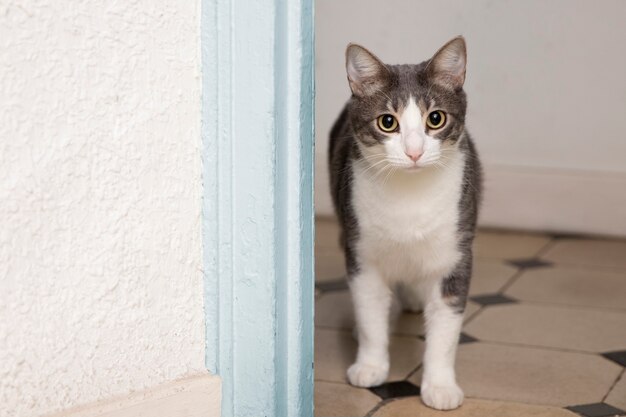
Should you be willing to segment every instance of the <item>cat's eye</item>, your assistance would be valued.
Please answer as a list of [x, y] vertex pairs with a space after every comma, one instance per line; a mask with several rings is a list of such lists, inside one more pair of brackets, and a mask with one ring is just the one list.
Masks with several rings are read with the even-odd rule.
[[430, 113], [427, 118], [426, 123], [429, 129], [438, 129], [442, 128], [445, 124], [446, 120], [446, 116], [444, 112], [439, 110], [437, 110]]
[[389, 114], [384, 114], [379, 116], [377, 120], [377, 124], [378, 128], [384, 132], [390, 133], [395, 131], [398, 127], [398, 121], [393, 115]]

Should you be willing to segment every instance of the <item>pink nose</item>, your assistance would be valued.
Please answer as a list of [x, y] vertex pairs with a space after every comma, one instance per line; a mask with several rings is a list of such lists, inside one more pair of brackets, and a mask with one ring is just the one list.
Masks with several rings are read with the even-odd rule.
[[414, 162], [415, 162], [422, 156], [422, 152], [420, 151], [405, 151], [405, 154]]

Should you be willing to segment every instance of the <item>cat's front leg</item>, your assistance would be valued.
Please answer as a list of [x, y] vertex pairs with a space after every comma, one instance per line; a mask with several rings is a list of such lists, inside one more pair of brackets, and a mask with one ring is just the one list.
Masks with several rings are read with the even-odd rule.
[[365, 269], [354, 276], [349, 284], [354, 306], [357, 329], [358, 351], [355, 363], [349, 367], [347, 374], [349, 382], [353, 385], [361, 387], [369, 387], [382, 384], [386, 380], [389, 370], [389, 355], [388, 351], [389, 337], [389, 317], [392, 300], [392, 292], [377, 271], [371, 268]]
[[421, 399], [429, 407], [440, 410], [448, 410], [457, 408], [463, 403], [464, 395], [456, 380], [454, 367], [456, 352], [463, 320], [463, 314], [462, 309], [452, 303], [450, 299], [444, 299], [441, 293], [441, 286], [436, 284], [427, 300], [424, 312], [426, 329], [426, 347], [424, 357], [424, 368], [421, 387]]

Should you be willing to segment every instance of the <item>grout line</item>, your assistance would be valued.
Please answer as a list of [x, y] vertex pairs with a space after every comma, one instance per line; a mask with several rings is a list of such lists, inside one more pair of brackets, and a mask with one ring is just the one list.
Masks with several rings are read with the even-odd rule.
[[390, 398], [388, 399], [381, 399], [381, 401], [374, 406], [365, 416], [365, 417], [369, 417], [373, 416], [375, 412], [376, 412], [381, 408], [389, 403], [390, 403], [398, 399], [399, 398]]
[[422, 366], [422, 362], [420, 362], [407, 376], [404, 380], [404, 381], [408, 381], [411, 377], [417, 373]]
[[504, 295], [504, 292], [509, 289], [509, 287], [513, 285], [520, 277], [525, 271], [525, 269], [523, 268], [519, 268], [519, 270], [503, 285], [497, 293], [498, 294]]
[[549, 249], [556, 245], [558, 239], [551, 237], [549, 241], [542, 247], [538, 250], [534, 256], [536, 258], [538, 258], [544, 255], [548, 250]]
[[471, 314], [470, 316], [465, 319], [462, 325], [462, 327], [464, 327], [477, 317], [484, 309], [485, 311], [486, 306], [481, 306], [478, 310]]
[[626, 368], [624, 368], [620, 374], [617, 377], [607, 392], [604, 396], [602, 400], [602, 402], [605, 402], [607, 398], [612, 391], [620, 380], [626, 375]]
[[613, 273], [623, 273], [626, 271], [626, 267], [622, 266], [609, 265], [587, 264], [581, 264], [564, 261], [559, 261], [545, 260], [548, 262], [552, 263], [552, 267], [559, 267], [567, 269], [571, 269], [587, 271], [596, 270], [600, 270], [600, 272]]
[[[499, 289], [498, 294], [504, 295], [505, 291], [507, 291], [521, 276], [526, 270], [526, 268], [519, 268], [516, 274], [515, 274]], [[540, 258], [545, 252], [556, 244], [556, 240], [554, 238], [550, 238], [550, 240], [539, 249], [535, 253], [531, 258]], [[507, 262], [505, 259], [503, 263]]]
[[527, 344], [522, 343], [508, 342], [489, 340], [478, 338], [478, 343], [515, 347], [531, 349], [540, 350], [545, 350], [564, 353], [573, 353], [587, 355], [589, 356], [602, 357], [601, 353], [587, 351], [553, 347]]
[[527, 300], [515, 299], [518, 301], [517, 304], [525, 304], [539, 306], [545, 306], [557, 308], [568, 309], [590, 310], [595, 311], [605, 312], [609, 312], [621, 314], [626, 314], [626, 310], [622, 308], [612, 307], [586, 306], [573, 304], [553, 303], [555, 302], [541, 301]]

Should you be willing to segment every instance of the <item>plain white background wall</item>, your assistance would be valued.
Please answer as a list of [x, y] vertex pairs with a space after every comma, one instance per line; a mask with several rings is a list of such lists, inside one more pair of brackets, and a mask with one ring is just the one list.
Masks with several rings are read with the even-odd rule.
[[417, 63], [428, 58], [450, 38], [462, 33], [468, 41], [468, 69], [466, 85], [469, 101], [468, 126], [478, 145], [486, 170], [486, 196], [481, 224], [502, 227], [557, 230], [626, 235], [626, 161], [626, 138], [623, 121], [626, 113], [626, 24], [626, 2], [615, 0], [592, 2], [580, 0], [422, 1], [395, 0], [382, 3], [374, 0], [318, 0], [316, 4], [317, 70], [316, 202], [318, 214], [331, 214], [326, 163], [327, 133], [349, 95], [344, 68], [344, 50], [348, 42], [362, 43], [387, 63]]
[[77, 2], [11, 0], [0, 2], [0, 416], [35, 416], [204, 371], [204, 330], [202, 305], [199, 14], [200, 2], [137, 1], [105, 2], [92, 0]]

